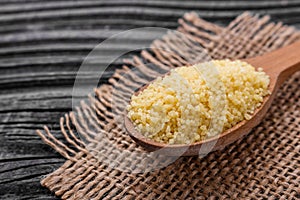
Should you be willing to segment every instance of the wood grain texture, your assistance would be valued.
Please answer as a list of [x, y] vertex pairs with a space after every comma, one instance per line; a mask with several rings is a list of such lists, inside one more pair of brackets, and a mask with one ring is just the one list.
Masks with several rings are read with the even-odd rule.
[[[39, 182], [42, 176], [48, 174], [64, 163], [64, 159], [41, 141], [35, 133], [35, 129], [40, 129], [44, 125], [51, 127], [53, 133], [59, 137], [59, 117], [72, 108], [72, 91], [76, 72], [84, 58], [95, 45], [114, 34], [121, 31], [139, 27], [150, 26], [162, 27], [174, 29], [178, 24], [176, 20], [188, 11], [194, 10], [203, 18], [221, 25], [225, 25], [236, 16], [246, 10], [257, 13], [270, 14], [273, 20], [280, 20], [287, 24], [300, 27], [300, 2], [296, 0], [292, 1], [275, 0], [271, 1], [186, 1], [174, 0], [170, 1], [154, 0], [141, 1], [135, 0], [86, 1], [56, 0], [47, 1], [35, 0], [0, 0], [0, 140], [0, 199], [57, 199], [48, 190], [40, 186]], [[117, 43], [107, 45], [103, 54], [93, 65], [96, 69], [108, 65], [108, 58], [111, 53], [132, 48], [136, 45], [149, 43], [158, 34], [154, 32], [149, 32], [141, 37], [130, 35]], [[97, 74], [87, 73], [79, 77], [83, 80], [98, 79]], [[107, 71], [104, 75], [107, 79], [113, 71]], [[115, 68], [122, 64], [118, 61]], [[78, 100], [85, 96], [77, 96]]]

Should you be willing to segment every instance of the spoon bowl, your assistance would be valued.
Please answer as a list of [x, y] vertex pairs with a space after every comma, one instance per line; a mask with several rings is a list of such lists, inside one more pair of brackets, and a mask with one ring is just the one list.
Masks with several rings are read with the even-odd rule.
[[[279, 87], [287, 78], [300, 69], [300, 41], [297, 42], [261, 56], [242, 60], [257, 68], [262, 68], [265, 73], [270, 77], [269, 90], [271, 94], [265, 97], [260, 107], [256, 109], [249, 120], [243, 120], [231, 128], [226, 130], [218, 135], [192, 144], [166, 144], [157, 142], [146, 137], [140, 133], [135, 129], [134, 125], [128, 117], [126, 112], [125, 121], [125, 126], [129, 134], [134, 141], [149, 151], [155, 151], [163, 148], [162, 153], [171, 156], [182, 156], [205, 155], [210, 152], [222, 149], [226, 146], [248, 134], [253, 128], [259, 124], [267, 112], [272, 102]], [[145, 89], [148, 86], [146, 85], [137, 92], [138, 93]]]

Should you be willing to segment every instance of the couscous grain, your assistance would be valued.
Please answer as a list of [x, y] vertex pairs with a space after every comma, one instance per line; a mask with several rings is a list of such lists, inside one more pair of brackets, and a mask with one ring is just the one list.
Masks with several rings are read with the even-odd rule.
[[[132, 96], [130, 104], [127, 109], [128, 115], [138, 130], [144, 135], [158, 142], [173, 144], [189, 144], [214, 136], [218, 133], [230, 128], [245, 119], [249, 120], [255, 109], [261, 105], [264, 97], [269, 94], [268, 88], [269, 82], [269, 78], [260, 68], [256, 71], [254, 67], [243, 61], [217, 60], [198, 64], [193, 66], [185, 67], [181, 67], [171, 70], [169, 75], [158, 78], [145, 89], [137, 95]], [[216, 128], [212, 128], [212, 121]], [[218, 73], [213, 73], [213, 68]]]

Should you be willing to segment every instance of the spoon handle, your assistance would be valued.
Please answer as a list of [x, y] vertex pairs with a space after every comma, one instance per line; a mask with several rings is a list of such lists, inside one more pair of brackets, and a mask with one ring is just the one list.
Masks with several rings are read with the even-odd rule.
[[276, 79], [279, 85], [280, 85], [290, 76], [295, 72], [300, 70], [300, 41], [297, 41], [297, 42], [274, 51], [267, 53], [263, 55], [248, 59], [244, 60], [255, 67], [259, 67], [263, 68], [266, 73], [271, 77], [269, 78], [274, 78], [275, 81]]

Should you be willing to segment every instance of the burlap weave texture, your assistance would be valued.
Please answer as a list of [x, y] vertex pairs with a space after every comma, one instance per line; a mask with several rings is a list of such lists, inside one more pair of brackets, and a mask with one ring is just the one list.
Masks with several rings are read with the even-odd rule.
[[[75, 112], [68, 113], [60, 119], [61, 131], [66, 140], [61, 141], [56, 139], [46, 126], [44, 130], [37, 132], [45, 142], [67, 159], [66, 163], [41, 181], [42, 185], [48, 188], [63, 199], [214, 199], [300, 199], [300, 89], [300, 72], [293, 75], [280, 89], [273, 104], [263, 122], [244, 138], [228, 146], [221, 151], [213, 152], [201, 159], [197, 157], [182, 157], [172, 164], [165, 168], [151, 172], [135, 174], [111, 168], [100, 160], [112, 156], [112, 143], [121, 149], [144, 151], [137, 146], [128, 135], [113, 118], [111, 101], [113, 97], [113, 89], [118, 88], [122, 91], [133, 92], [131, 88], [135, 81], [146, 82], [158, 75], [153, 66], [167, 72], [171, 68], [208, 59], [199, 47], [203, 47], [213, 59], [238, 59], [255, 56], [276, 49], [300, 39], [300, 34], [292, 27], [270, 22], [268, 16], [258, 17], [246, 12], [239, 16], [226, 27], [221, 27], [198, 18], [195, 13], [187, 13], [179, 22], [178, 30], [185, 35], [168, 34], [161, 40], [153, 41], [153, 53], [146, 50], [142, 51], [141, 55], [128, 60], [122, 69], [116, 71], [107, 84], [103, 85], [95, 90], [96, 98], [90, 96], [89, 101], [83, 102]], [[103, 149], [100, 159], [90, 152], [81, 139], [77, 137], [77, 132], [90, 141], [89, 145]], [[125, 158], [117, 158], [124, 161], [120, 165], [139, 161], [139, 157], [129, 156]], [[144, 73], [146, 78], [136, 76], [128, 71], [133, 66]], [[98, 133], [104, 130], [109, 142], [102, 140]], [[119, 81], [124, 73], [133, 78]], [[126, 102], [119, 101], [118, 107], [126, 106]], [[144, 61], [151, 62], [154, 66], [144, 65]], [[169, 53], [154, 49], [168, 49]]]

